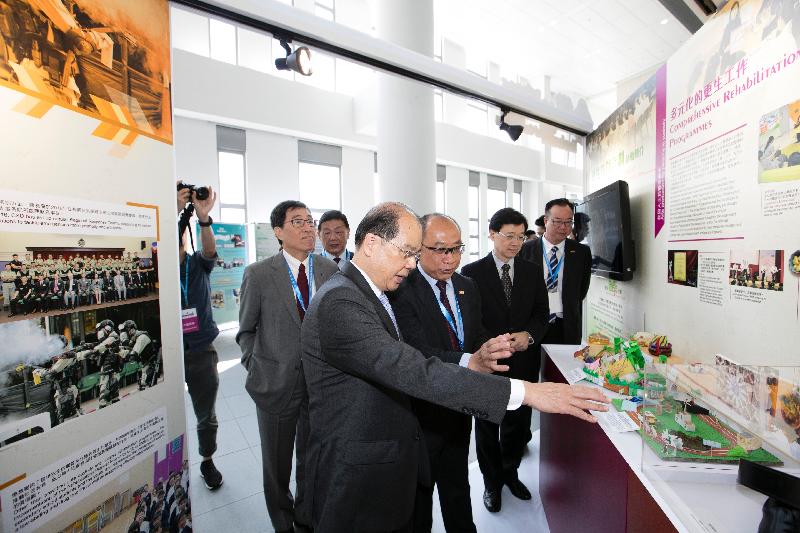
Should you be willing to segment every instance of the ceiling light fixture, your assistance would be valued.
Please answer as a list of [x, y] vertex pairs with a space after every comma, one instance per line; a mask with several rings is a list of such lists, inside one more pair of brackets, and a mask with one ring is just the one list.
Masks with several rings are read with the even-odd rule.
[[281, 39], [280, 44], [286, 52], [286, 58], [279, 58], [275, 60], [275, 67], [279, 70], [292, 70], [299, 73], [304, 76], [309, 76], [313, 73], [311, 65], [311, 53], [308, 47], [303, 46], [297, 47], [293, 53], [286, 39]]
[[669, 21], [669, 19], [667, 18], [665, 18], [660, 21], [661, 26], [662, 25], [666, 25]]
[[524, 127], [519, 125], [510, 125], [505, 122], [505, 118], [508, 112], [509, 111], [503, 111], [500, 120], [499, 129], [506, 132], [508, 134], [512, 141], [517, 141], [523, 132]]

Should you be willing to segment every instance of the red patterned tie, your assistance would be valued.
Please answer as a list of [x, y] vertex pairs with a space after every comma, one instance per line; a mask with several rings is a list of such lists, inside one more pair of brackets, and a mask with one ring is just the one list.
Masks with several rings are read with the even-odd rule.
[[[307, 310], [309, 303], [309, 288], [308, 279], [305, 272], [305, 266], [301, 263], [299, 267], [297, 282], [303, 301]], [[297, 305], [300, 318], [302, 323], [305, 313], [299, 301], [297, 301]]]
[[[453, 321], [455, 321], [455, 316], [451, 308], [446, 291], [447, 286], [447, 282], [439, 279], [436, 284], [440, 291], [440, 300], [450, 315]], [[448, 322], [448, 326], [447, 328], [451, 343], [452, 350], [460, 350], [460, 345], [455, 332]]]

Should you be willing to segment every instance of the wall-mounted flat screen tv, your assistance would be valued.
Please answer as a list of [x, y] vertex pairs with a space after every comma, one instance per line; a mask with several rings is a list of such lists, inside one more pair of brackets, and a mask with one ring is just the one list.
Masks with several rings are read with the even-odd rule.
[[620, 180], [586, 196], [583, 202], [576, 206], [575, 219], [575, 232], [577, 240], [589, 246], [592, 254], [592, 272], [597, 275], [620, 281], [628, 281], [632, 279], [635, 268], [634, 242], [632, 237], [629, 193], [628, 184], [624, 181]]

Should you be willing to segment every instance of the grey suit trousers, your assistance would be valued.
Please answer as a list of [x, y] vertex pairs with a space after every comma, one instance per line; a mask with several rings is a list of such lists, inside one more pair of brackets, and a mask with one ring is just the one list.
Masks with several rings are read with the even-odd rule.
[[[256, 407], [260, 437], [263, 474], [263, 483], [268, 514], [276, 531], [291, 529], [293, 521], [304, 525], [311, 525], [311, 513], [305, 502], [305, 472], [307, 443], [310, 431], [309, 424], [308, 396], [304, 375], [301, 368], [291, 398], [280, 414], [270, 413]], [[296, 448], [296, 498], [292, 496], [289, 486], [292, 467], [293, 452]]]

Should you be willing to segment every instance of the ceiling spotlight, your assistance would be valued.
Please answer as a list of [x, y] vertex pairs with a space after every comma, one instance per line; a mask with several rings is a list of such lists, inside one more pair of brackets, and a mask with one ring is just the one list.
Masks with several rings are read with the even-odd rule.
[[512, 141], [517, 141], [523, 132], [525, 126], [515, 125], [510, 125], [505, 122], [505, 118], [508, 112], [504, 111], [501, 116], [500, 119], [499, 129], [506, 132], [508, 134]]
[[312, 75], [311, 58], [311, 53], [308, 47], [302, 46], [298, 47], [293, 53], [286, 40], [282, 39], [279, 42], [286, 52], [286, 58], [279, 58], [275, 60], [275, 65], [278, 70], [292, 70], [306, 76]]
[[662, 25], [666, 25], [669, 21], [669, 19], [667, 18], [665, 18], [660, 21], [661, 26]]

